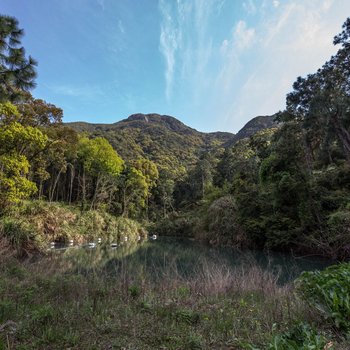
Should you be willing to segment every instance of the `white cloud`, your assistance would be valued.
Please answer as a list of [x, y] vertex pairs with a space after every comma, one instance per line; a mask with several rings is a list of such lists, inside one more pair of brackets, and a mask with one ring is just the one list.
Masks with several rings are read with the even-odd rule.
[[246, 0], [248, 1], [244, 1], [242, 7], [243, 5], [243, 9], [250, 15], [254, 15], [257, 11], [257, 8], [254, 2], [254, 0]]
[[[279, 4], [275, 12], [264, 12], [254, 34], [254, 57], [249, 57], [250, 65], [253, 69], [247, 69], [242, 54], [238, 53], [234, 63], [247, 72], [240, 75], [240, 82], [236, 80], [237, 71], [230, 74], [235, 83], [231, 83], [230, 94], [235, 97], [221, 109], [226, 118], [226, 125], [232, 129], [239, 129], [243, 124], [256, 115], [272, 114], [285, 107], [285, 95], [291, 91], [293, 83], [298, 76], [304, 76], [315, 71], [337, 51], [332, 44], [332, 37], [338, 33], [345, 18], [342, 14], [350, 12], [350, 2], [343, 2], [341, 7], [337, 6], [341, 2], [335, 2], [331, 0], [312, 0], [305, 2], [297, 2], [290, 0]], [[249, 35], [237, 35], [242, 48], [249, 44]], [[247, 27], [241, 24], [240, 29], [236, 26], [237, 33], [247, 33]], [[229, 79], [226, 75], [220, 82], [225, 87]], [[221, 51], [225, 51], [229, 45], [228, 41], [222, 44]], [[270, 6], [275, 7], [273, 2]]]
[[250, 47], [254, 40], [255, 34], [255, 29], [253, 28], [247, 28], [246, 22], [241, 20], [237, 23], [237, 24], [234, 30], [234, 46], [239, 50], [243, 50]]
[[118, 25], [119, 31], [123, 34], [125, 34], [125, 29], [122, 21], [119, 19], [118, 21]]
[[230, 98], [229, 96], [232, 92], [232, 88], [236, 81], [236, 76], [238, 72], [242, 67], [240, 62], [239, 57], [244, 51], [250, 48], [254, 41], [255, 37], [255, 28], [248, 28], [246, 22], [241, 19], [234, 27], [232, 30], [231, 38], [223, 40], [220, 49], [222, 60], [222, 64], [215, 83], [216, 89], [220, 91], [225, 98]]
[[179, 46], [178, 42], [179, 38], [179, 35], [177, 27], [172, 16], [171, 7], [163, 0], [159, 1], [159, 7], [161, 12], [162, 18], [161, 30], [160, 35], [160, 50], [165, 60], [166, 68], [165, 72], [166, 88], [166, 96], [168, 100], [170, 99], [172, 90], [173, 78], [175, 68], [176, 60], [176, 51]]
[[75, 97], [90, 98], [98, 96], [103, 96], [104, 94], [102, 88], [99, 86], [82, 85], [80, 86], [74, 85], [76, 86], [70, 85], [56, 85], [52, 86], [48, 86], [48, 88], [58, 95], [62, 95], [66, 96]]
[[279, 7], [280, 3], [281, 2], [277, 0], [273, 0], [273, 5], [275, 8]]
[[176, 73], [177, 82], [181, 84], [192, 84], [197, 87], [194, 90], [194, 101], [201, 94], [200, 90], [207, 84], [205, 74], [209, 60], [212, 58], [212, 51], [213, 47], [209, 29], [209, 22], [212, 16], [219, 16], [226, 0], [196, 0], [192, 1], [182, 0], [173, 1], [159, 0], [159, 7], [162, 19], [161, 23], [160, 38], [160, 50], [165, 62], [165, 75], [166, 87], [165, 92], [168, 102], [171, 98], [175, 80], [174, 78]]
[[[212, 122], [216, 129], [237, 130], [254, 116], [274, 113], [285, 107], [285, 98], [297, 76], [315, 72], [336, 50], [332, 44], [332, 37], [340, 31], [342, 22], [346, 19], [346, 13], [350, 13], [350, 3], [346, 0], [310, 0], [306, 1], [286, 0], [245, 0], [242, 4], [244, 14], [232, 13], [233, 22], [230, 32], [218, 40], [212, 26], [221, 23], [223, 13], [232, 3], [222, 0], [179, 0], [175, 2], [170, 0], [159, 0], [159, 8], [162, 17], [159, 48], [165, 62], [165, 92], [169, 105], [184, 101], [186, 106], [191, 105], [190, 115], [193, 111], [204, 114], [200, 117], [208, 119], [217, 116]], [[250, 20], [254, 14], [254, 23]]]

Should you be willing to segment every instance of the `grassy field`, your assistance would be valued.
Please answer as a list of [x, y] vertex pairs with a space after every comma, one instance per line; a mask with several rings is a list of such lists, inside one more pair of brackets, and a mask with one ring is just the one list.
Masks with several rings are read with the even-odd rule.
[[57, 253], [30, 263], [19, 262], [13, 258], [1, 261], [0, 282], [0, 349], [87, 349], [238, 349], [295, 349], [278, 343], [279, 336], [302, 322], [312, 325], [312, 329], [302, 329], [303, 334], [319, 342], [319, 347], [303, 347], [298, 349], [349, 349], [350, 345], [319, 318], [316, 313], [297, 298], [292, 285], [278, 286], [277, 277], [253, 265], [238, 268], [234, 270], [219, 266], [200, 265], [194, 277], [186, 278], [176, 275], [176, 266], [168, 265], [169, 274], [164, 273], [160, 276], [148, 276], [141, 267], [137, 273], [128, 265], [128, 259], [120, 259], [113, 272], [98, 265], [86, 267], [73, 265], [69, 259], [62, 260]]

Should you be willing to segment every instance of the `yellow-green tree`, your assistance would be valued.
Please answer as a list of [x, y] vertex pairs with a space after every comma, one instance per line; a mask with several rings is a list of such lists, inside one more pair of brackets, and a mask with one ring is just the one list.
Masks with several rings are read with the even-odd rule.
[[[91, 199], [91, 208], [94, 208], [98, 202], [110, 202], [117, 187], [117, 179], [123, 169], [124, 162], [106, 139], [99, 137], [92, 139], [85, 137], [81, 137], [78, 144], [78, 157], [81, 167], [81, 175], [82, 197], [84, 203], [88, 197]], [[87, 182], [89, 176], [90, 188], [88, 190]]]
[[39, 129], [30, 126], [26, 127], [17, 122], [16, 119], [19, 115], [18, 110], [11, 103], [0, 104], [1, 119], [0, 124], [0, 204], [2, 210], [6, 209], [12, 205], [17, 203], [22, 199], [30, 197], [37, 189], [35, 183], [29, 180], [28, 176], [30, 169], [30, 159], [44, 149], [47, 141], [47, 136], [42, 133]]

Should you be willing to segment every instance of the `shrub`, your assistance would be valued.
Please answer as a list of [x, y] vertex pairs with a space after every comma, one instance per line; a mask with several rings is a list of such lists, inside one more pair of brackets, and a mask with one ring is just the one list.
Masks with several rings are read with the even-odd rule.
[[331, 321], [338, 329], [350, 331], [350, 263], [344, 263], [332, 266], [322, 271], [303, 272], [299, 278], [296, 281], [297, 292], [301, 298], [318, 311], [327, 321]]
[[326, 338], [322, 335], [318, 334], [311, 326], [305, 323], [300, 323], [295, 325], [292, 329], [281, 334], [276, 334], [268, 345], [267, 350], [307, 350], [311, 349], [318, 350], [331, 349], [333, 348], [332, 343], [327, 343]]
[[35, 250], [36, 248], [40, 246], [40, 243], [33, 227], [28, 223], [22, 220], [15, 218], [5, 217], [1, 219], [0, 226], [0, 237], [3, 236], [11, 247], [17, 250], [17, 254], [21, 256], [26, 255], [31, 251]]
[[227, 195], [216, 200], [211, 204], [207, 211], [204, 225], [204, 229], [206, 232], [206, 239], [213, 244], [228, 245], [238, 247], [248, 246], [247, 238], [242, 229], [237, 222], [237, 209], [235, 201], [232, 196]]

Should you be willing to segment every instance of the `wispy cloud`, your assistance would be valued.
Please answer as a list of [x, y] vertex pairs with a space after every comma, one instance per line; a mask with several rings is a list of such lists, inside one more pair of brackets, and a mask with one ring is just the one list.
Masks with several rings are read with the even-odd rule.
[[166, 96], [169, 101], [172, 89], [173, 77], [175, 68], [176, 60], [176, 51], [180, 45], [178, 43], [180, 38], [178, 29], [174, 19], [172, 16], [171, 6], [163, 0], [159, 1], [159, 8], [162, 16], [162, 20], [160, 38], [160, 50], [165, 60], [166, 68], [165, 72], [166, 88]]
[[255, 29], [253, 28], [247, 28], [247, 25], [245, 21], [241, 20], [240, 20], [235, 27], [234, 31], [233, 32], [233, 41], [234, 41], [233, 45], [240, 51], [250, 47], [254, 40], [255, 34]]
[[[235, 54], [233, 61], [244, 70], [245, 66], [249, 63], [250, 69], [245, 69], [245, 73], [241, 74], [238, 82], [235, 78], [236, 72], [225, 72], [218, 83], [224, 86], [231, 80], [235, 80], [230, 87], [233, 98], [231, 103], [227, 103], [221, 110], [226, 117], [226, 125], [231, 128], [235, 128], [257, 115], [271, 114], [285, 107], [285, 98], [297, 76], [304, 75], [316, 71], [336, 50], [332, 44], [332, 38], [340, 29], [342, 23], [339, 19], [343, 10], [337, 9], [337, 2], [330, 0], [315, 0], [304, 2], [296, 2], [291, 0], [286, 2], [272, 1], [268, 4], [263, 1], [260, 15], [260, 19], [254, 32], [249, 35], [246, 27], [242, 23], [238, 32], [242, 34], [236, 36], [242, 40], [227, 39], [226, 46], [230, 48]], [[254, 45], [254, 56], [249, 58], [249, 62], [244, 63], [247, 58], [240, 50], [244, 47], [248, 48], [252, 41]], [[232, 56], [227, 55], [226, 60], [226, 66], [232, 65]], [[271, 6], [268, 12], [266, 6]], [[347, 8], [350, 10], [350, 3]]]
[[98, 96], [103, 96], [103, 91], [102, 87], [98, 86], [93, 86], [85, 85], [81, 86], [63, 85], [55, 85], [53, 86], [48, 86], [48, 88], [58, 95], [63, 95], [65, 96], [81, 98], [81, 97], [90, 99], [90, 98]]
[[257, 8], [254, 2], [254, 0], [248, 0], [243, 2], [243, 8], [249, 15], [253, 15], [257, 12]]
[[165, 61], [165, 74], [166, 88], [165, 92], [168, 102], [171, 98], [175, 75], [185, 84], [189, 83], [196, 86], [195, 94], [200, 94], [200, 88], [207, 83], [203, 78], [205, 75], [208, 63], [212, 59], [213, 42], [209, 28], [209, 23], [213, 16], [219, 16], [222, 10], [226, 0], [195, 0], [190, 2], [185, 0], [177, 0], [176, 3], [171, 1], [159, 0], [159, 6], [161, 17], [160, 46], [160, 50]]
[[[297, 76], [313, 72], [325, 62], [335, 50], [332, 44], [332, 38], [340, 29], [343, 19], [343, 13], [350, 13], [350, 3], [345, 0], [309, 0], [304, 2], [293, 0], [242, 0], [241, 11], [228, 0], [175, 0], [158, 0], [161, 17], [159, 48], [164, 60], [165, 95], [169, 105], [184, 102], [191, 105], [191, 111], [201, 113], [201, 117], [209, 119], [213, 116], [218, 116], [210, 123], [217, 124], [216, 128], [236, 130], [254, 116], [270, 114], [284, 108], [285, 98]], [[217, 31], [215, 27], [224, 23], [227, 28], [228, 8], [231, 12], [232, 22], [225, 36], [222, 27]]]
[[118, 25], [119, 31], [123, 34], [125, 34], [125, 29], [122, 21], [119, 19], [118, 21]]

